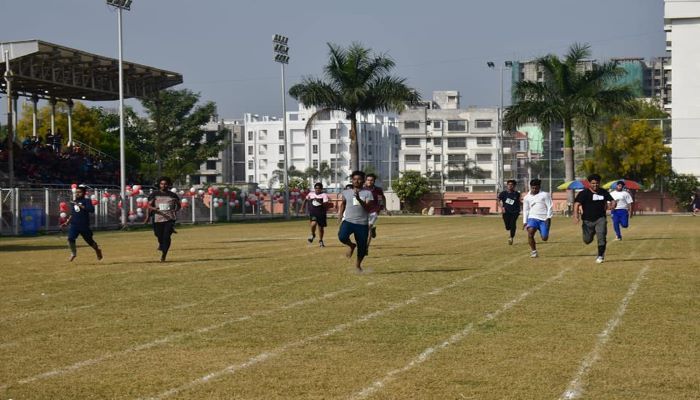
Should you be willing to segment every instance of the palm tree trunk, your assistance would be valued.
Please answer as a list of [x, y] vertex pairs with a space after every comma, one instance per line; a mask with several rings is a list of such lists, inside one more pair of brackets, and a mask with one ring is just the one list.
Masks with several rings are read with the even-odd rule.
[[359, 151], [357, 139], [357, 122], [355, 113], [348, 113], [350, 120], [350, 133], [349, 131], [350, 139], [350, 153], [351, 159], [350, 161], [351, 171], [359, 170]]
[[[572, 124], [570, 120], [564, 120], [564, 147], [563, 151], [564, 155], [565, 171], [565, 180], [570, 181], [575, 179], [574, 162], [573, 135], [572, 128]], [[573, 190], [567, 190], [567, 200], [569, 204], [573, 204], [574, 198], [574, 194]]]

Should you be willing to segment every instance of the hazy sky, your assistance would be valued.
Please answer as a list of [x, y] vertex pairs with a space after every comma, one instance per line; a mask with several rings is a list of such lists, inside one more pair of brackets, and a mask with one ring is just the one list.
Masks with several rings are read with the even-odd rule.
[[[288, 87], [305, 75], [318, 76], [327, 57], [327, 41], [344, 45], [357, 41], [380, 52], [387, 52], [397, 63], [395, 74], [402, 76], [426, 98], [430, 98], [433, 90], [460, 90], [463, 105], [497, 105], [499, 101], [498, 73], [487, 68], [486, 62], [491, 60], [499, 64], [508, 59], [528, 59], [548, 53], [562, 54], [572, 42], [586, 42], [592, 45], [595, 58], [660, 56], [664, 54], [663, 0], [434, 0], [430, 1], [360, 0], [350, 1], [320, 0], [274, 1], [256, 0], [134, 0], [132, 10], [124, 13], [124, 51], [126, 60], [180, 72], [184, 77], [184, 87], [201, 93], [202, 99], [216, 101], [220, 117], [239, 118], [246, 112], [281, 115], [280, 67], [272, 61], [271, 35], [280, 33], [290, 37], [291, 61], [287, 70]], [[108, 56], [117, 57], [117, 14], [104, 0], [0, 0], [0, 41], [39, 39]], [[296, 109], [296, 104], [290, 100], [287, 109]], [[511, 80], [506, 74], [506, 88]]]

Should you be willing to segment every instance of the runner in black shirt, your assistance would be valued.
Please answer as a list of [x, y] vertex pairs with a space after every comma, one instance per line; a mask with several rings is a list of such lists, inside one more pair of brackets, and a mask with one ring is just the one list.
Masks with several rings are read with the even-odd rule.
[[516, 231], [518, 218], [520, 213], [521, 203], [521, 196], [519, 192], [514, 189], [517, 183], [515, 180], [507, 180], [507, 190], [503, 191], [499, 194], [498, 199], [501, 203], [502, 209], [502, 215], [506, 230], [510, 231], [508, 242], [512, 246]]
[[577, 225], [579, 220], [583, 218], [582, 228], [583, 240], [585, 244], [590, 244], [593, 240], [594, 236], [597, 236], [598, 248], [598, 255], [596, 259], [596, 263], [603, 263], [606, 247], [607, 225], [606, 212], [608, 208], [615, 209], [616, 203], [609, 192], [599, 187], [602, 178], [598, 174], [593, 174], [587, 178], [590, 183], [590, 187], [579, 192], [575, 199], [574, 208], [574, 221]]

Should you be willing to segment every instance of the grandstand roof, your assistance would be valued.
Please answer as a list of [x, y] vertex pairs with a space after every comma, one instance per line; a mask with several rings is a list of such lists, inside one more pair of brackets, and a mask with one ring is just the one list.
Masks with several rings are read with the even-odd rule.
[[[39, 40], [27, 40], [12, 42], [0, 42], [0, 77], [5, 73], [4, 51], [9, 50], [10, 67], [13, 74], [13, 90], [23, 96], [37, 95], [41, 98], [78, 99], [93, 101], [119, 100], [118, 67], [118, 60]], [[155, 92], [174, 86], [183, 82], [182, 74], [124, 61], [124, 98], [143, 98]], [[0, 91], [6, 92], [3, 81]]]

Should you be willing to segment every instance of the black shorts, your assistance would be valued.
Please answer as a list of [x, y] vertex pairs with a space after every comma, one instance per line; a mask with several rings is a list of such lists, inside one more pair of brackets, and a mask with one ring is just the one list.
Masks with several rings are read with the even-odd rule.
[[326, 227], [327, 225], [327, 218], [326, 214], [321, 214], [317, 215], [310, 215], [309, 217], [310, 221], [315, 222], [316, 222], [318, 226], [322, 227]]

